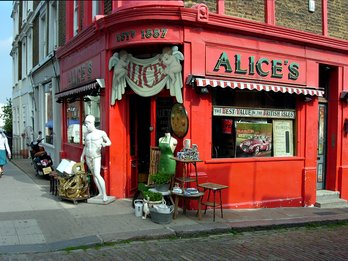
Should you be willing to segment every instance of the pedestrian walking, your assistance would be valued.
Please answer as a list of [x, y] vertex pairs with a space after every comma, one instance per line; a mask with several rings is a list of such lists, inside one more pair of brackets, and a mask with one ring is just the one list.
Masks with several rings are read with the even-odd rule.
[[9, 147], [8, 140], [2, 128], [0, 128], [0, 178], [2, 177], [4, 170], [4, 165], [8, 164], [7, 163], [6, 155], [6, 151], [7, 151], [7, 155], [10, 160], [11, 158], [11, 152]]

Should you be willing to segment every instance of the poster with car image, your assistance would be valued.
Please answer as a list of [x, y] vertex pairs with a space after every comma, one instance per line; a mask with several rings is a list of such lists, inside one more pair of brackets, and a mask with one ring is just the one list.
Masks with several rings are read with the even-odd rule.
[[270, 157], [272, 153], [272, 124], [268, 123], [250, 122], [236, 122], [236, 157]]
[[291, 120], [273, 120], [273, 142], [274, 146], [273, 150], [274, 152], [274, 156], [293, 156], [293, 121]]

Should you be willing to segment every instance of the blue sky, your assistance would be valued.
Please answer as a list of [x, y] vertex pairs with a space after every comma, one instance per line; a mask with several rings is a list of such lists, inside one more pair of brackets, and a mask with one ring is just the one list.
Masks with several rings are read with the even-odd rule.
[[13, 28], [11, 15], [12, 9], [12, 1], [0, 1], [0, 77], [1, 81], [0, 90], [0, 103], [6, 104], [6, 98], [11, 98], [12, 94], [12, 59], [10, 55], [12, 40], [12, 36]]

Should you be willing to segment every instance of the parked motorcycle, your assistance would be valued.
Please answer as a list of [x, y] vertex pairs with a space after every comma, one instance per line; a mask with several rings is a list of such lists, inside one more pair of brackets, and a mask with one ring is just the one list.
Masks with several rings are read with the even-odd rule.
[[26, 144], [31, 147], [30, 151], [30, 155], [32, 160], [32, 165], [33, 165], [36, 172], [36, 175], [43, 176], [49, 174], [53, 171], [53, 162], [50, 155], [46, 152], [44, 147], [40, 145], [43, 140], [43, 138], [41, 139], [37, 139], [36, 141], [32, 141], [30, 144]]

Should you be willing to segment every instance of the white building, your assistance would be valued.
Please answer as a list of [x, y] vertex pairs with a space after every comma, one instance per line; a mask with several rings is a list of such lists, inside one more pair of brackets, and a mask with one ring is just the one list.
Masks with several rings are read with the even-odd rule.
[[59, 26], [65, 21], [65, 1], [53, 1], [13, 1], [13, 8], [11, 16], [13, 20], [13, 41], [11, 53], [13, 61], [13, 91], [12, 95], [13, 113], [13, 147], [14, 153], [19, 153], [26, 154], [28, 148], [26, 144], [36, 138], [40, 130], [45, 138], [43, 144], [52, 157], [55, 163], [59, 163], [60, 139], [61, 135], [60, 124], [60, 104], [56, 103], [54, 95], [59, 91], [59, 66], [55, 56], [55, 52], [59, 45], [65, 42], [65, 26]]

